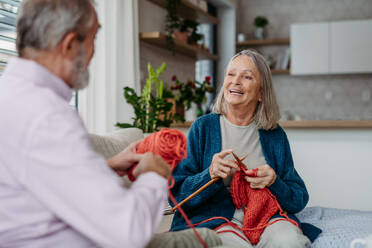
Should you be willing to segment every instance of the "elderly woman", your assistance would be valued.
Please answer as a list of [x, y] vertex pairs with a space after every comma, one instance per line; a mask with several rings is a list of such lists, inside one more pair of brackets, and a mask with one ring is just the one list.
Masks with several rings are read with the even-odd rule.
[[[293, 221], [279, 221], [267, 226], [264, 230], [256, 247], [310, 247], [310, 241], [294, 223], [300, 221], [293, 215], [303, 209], [307, 203], [309, 198], [304, 182], [295, 170], [287, 137], [284, 131], [277, 123], [280, 117], [279, 110], [273, 89], [270, 69], [262, 56], [253, 50], [244, 50], [235, 55], [228, 65], [226, 72], [223, 86], [220, 91], [214, 107], [214, 113], [201, 117], [194, 122], [190, 129], [188, 137], [188, 156], [176, 168], [174, 172], [175, 184], [172, 191], [178, 202], [184, 199], [213, 178], [222, 178], [181, 206], [191, 220], [195, 224], [212, 217], [223, 216], [242, 228], [244, 213], [242, 209], [236, 209], [229, 190], [232, 177], [238, 166], [231, 156], [232, 151], [240, 157], [247, 155], [244, 161], [249, 173], [256, 169], [256, 177], [246, 175], [245, 179], [253, 190], [267, 188], [276, 198], [281, 207]], [[231, 232], [222, 232], [220, 236], [224, 244], [230, 247], [254, 247], [250, 242]], [[178, 210], [174, 216], [171, 230], [180, 230], [188, 227]], [[226, 222], [221, 219], [214, 219], [198, 225], [199, 227], [215, 228]], [[310, 239], [315, 238], [319, 233], [317, 228], [307, 224], [306, 231], [310, 230]], [[221, 230], [234, 229], [229, 226], [224, 226]], [[243, 231], [233, 230], [237, 233], [244, 237]], [[279, 214], [272, 218], [282, 218]]]

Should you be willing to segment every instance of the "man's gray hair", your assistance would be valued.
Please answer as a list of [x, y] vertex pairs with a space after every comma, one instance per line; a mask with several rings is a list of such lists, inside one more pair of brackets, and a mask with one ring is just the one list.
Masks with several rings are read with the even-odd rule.
[[[278, 105], [276, 99], [272, 81], [272, 77], [270, 68], [267, 63], [264, 57], [256, 51], [247, 49], [240, 52], [233, 56], [230, 62], [236, 58], [240, 56], [246, 56], [250, 57], [258, 70], [261, 78], [261, 87], [262, 101], [257, 104], [253, 119], [255, 121], [259, 128], [267, 130], [273, 129], [277, 127], [277, 123], [280, 118], [280, 114]], [[220, 114], [226, 114], [226, 105], [224, 97], [224, 87], [222, 86], [216, 99], [216, 101], [213, 107], [213, 112]]]
[[69, 32], [77, 32], [77, 38], [81, 41], [85, 40], [88, 33], [94, 22], [94, 10], [92, 6], [93, 2], [92, 0], [24, 0], [18, 17], [17, 28], [17, 50], [21, 57], [24, 49], [28, 47], [37, 50], [53, 50], [65, 36]]

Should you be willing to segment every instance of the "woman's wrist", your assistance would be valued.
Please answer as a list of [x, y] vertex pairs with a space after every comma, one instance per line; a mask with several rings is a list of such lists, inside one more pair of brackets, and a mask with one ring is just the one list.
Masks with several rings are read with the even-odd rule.
[[275, 181], [277, 176], [276, 175], [275, 173], [274, 176], [272, 180], [270, 181], [272, 182], [268, 182], [270, 183], [266, 186], [269, 187], [273, 184], [274, 184]]

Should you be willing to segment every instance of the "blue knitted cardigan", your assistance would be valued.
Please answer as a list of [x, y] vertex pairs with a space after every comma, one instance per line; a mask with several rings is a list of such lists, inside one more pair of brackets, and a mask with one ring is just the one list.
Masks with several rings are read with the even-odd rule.
[[[175, 184], [171, 191], [178, 203], [180, 202], [210, 180], [209, 167], [214, 154], [221, 152], [221, 131], [219, 119], [220, 115], [212, 113], [197, 119], [190, 128], [188, 136], [187, 157], [177, 166], [173, 172], [173, 176], [175, 180]], [[299, 223], [299, 221], [294, 214], [304, 209], [308, 201], [309, 196], [304, 183], [294, 168], [292, 157], [287, 137], [283, 129], [279, 126], [273, 130], [259, 130], [260, 141], [263, 153], [268, 164], [275, 170], [277, 177], [275, 182], [268, 188], [276, 197], [283, 210], [287, 212], [289, 217]], [[194, 224], [212, 217], [221, 216], [231, 220], [235, 211], [235, 207], [230, 193], [224, 185], [222, 179], [214, 183], [182, 206], [187, 215]], [[304, 233], [312, 242], [320, 234], [321, 230], [311, 224], [301, 223], [301, 227]], [[178, 211], [176, 211], [172, 222], [171, 231], [181, 230], [188, 228], [186, 222]], [[224, 220], [213, 220], [197, 226], [200, 227], [207, 227], [212, 229], [224, 223]]]

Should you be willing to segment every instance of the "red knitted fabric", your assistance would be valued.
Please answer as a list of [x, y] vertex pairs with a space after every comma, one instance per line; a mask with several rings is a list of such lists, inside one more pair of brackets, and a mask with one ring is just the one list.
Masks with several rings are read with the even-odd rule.
[[[155, 154], [159, 155], [171, 166], [172, 170], [181, 160], [187, 156], [187, 148], [186, 150], [187, 141], [185, 135], [180, 131], [176, 129], [163, 128], [163, 129], [148, 136], [138, 145], [136, 153], [142, 154], [147, 152], [151, 152]], [[133, 171], [136, 165], [136, 164], [129, 169], [128, 174], [128, 178], [132, 181], [134, 181]]]
[[257, 176], [257, 169], [253, 170], [253, 173], [249, 174], [245, 169], [240, 166], [241, 170], [235, 172], [231, 185], [231, 194], [235, 205], [237, 209], [243, 208], [244, 213], [243, 224], [243, 228], [241, 229], [252, 244], [257, 244], [264, 229], [271, 224], [269, 221], [272, 216], [279, 211], [280, 215], [284, 216], [289, 221], [298, 226], [297, 223], [289, 219], [287, 215], [283, 212], [275, 196], [270, 192], [268, 188], [260, 189], [252, 189], [244, 177], [248, 175], [251, 176]]
[[244, 213], [243, 226], [243, 231], [246, 236], [252, 244], [257, 244], [261, 235], [263, 231], [270, 219], [279, 209], [278, 205], [275, 199], [273, 199], [269, 193], [267, 188], [261, 189], [252, 189], [247, 182], [244, 177], [246, 176], [244, 172], [238, 171], [234, 174], [231, 186], [231, 194], [235, 205], [237, 209], [243, 208]]

